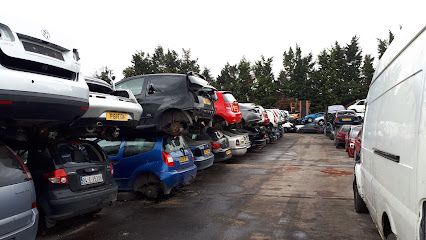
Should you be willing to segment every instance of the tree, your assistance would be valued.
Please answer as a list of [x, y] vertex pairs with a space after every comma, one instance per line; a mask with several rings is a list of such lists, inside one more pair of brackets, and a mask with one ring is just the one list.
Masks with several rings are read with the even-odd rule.
[[237, 78], [237, 74], [238, 70], [236, 65], [232, 65], [228, 63], [227, 63], [221, 71], [220, 75], [218, 76], [216, 81], [214, 85], [218, 90], [222, 90], [233, 91], [236, 89]]
[[362, 69], [362, 81], [361, 83], [363, 96], [365, 97], [367, 95], [370, 84], [373, 78], [373, 77], [375, 70], [373, 66], [374, 59], [375, 58], [368, 54], [364, 56], [364, 57]]
[[205, 67], [204, 68], [204, 69], [201, 74], [202, 75], [205, 77], [206, 81], [208, 81], [210, 83], [214, 83], [214, 79], [211, 74], [210, 69], [209, 69]]
[[180, 59], [180, 64], [179, 71], [182, 73], [187, 73], [191, 71], [198, 73], [200, 72], [200, 68], [197, 62], [198, 62], [198, 59], [191, 59], [191, 52], [189, 48], [188, 50], [182, 49], [183, 55], [181, 61]]
[[379, 59], [381, 58], [387, 49], [390, 44], [391, 44], [394, 39], [394, 35], [389, 29], [388, 34], [388, 38], [386, 39], [382, 39], [378, 38], [378, 51]]
[[114, 77], [113, 71], [106, 66], [102, 68], [101, 69], [100, 73], [96, 72], [95, 75], [95, 77], [103, 80], [109, 83], [110, 84], [112, 84], [112, 81], [115, 80], [115, 75]]
[[253, 90], [254, 92], [253, 86], [254, 80], [253, 75], [251, 71], [252, 67], [250, 62], [244, 57], [243, 57], [238, 64], [237, 69], [238, 72], [237, 81], [236, 85], [235, 90], [233, 93], [237, 100], [245, 102], [250, 101], [253, 97]]
[[276, 89], [277, 85], [275, 81], [273, 72], [272, 71], [272, 66], [273, 58], [266, 58], [262, 55], [260, 60], [256, 61], [253, 67], [253, 71], [255, 78], [254, 85], [254, 89], [255, 89], [253, 93], [254, 99], [251, 99], [255, 102], [267, 108], [274, 106], [277, 100]]
[[147, 74], [154, 73], [153, 65], [151, 59], [150, 55], [142, 51], [139, 51], [132, 56], [132, 62], [131, 60], [132, 66], [127, 67], [123, 70], [123, 74], [125, 77], [129, 77], [137, 75]]

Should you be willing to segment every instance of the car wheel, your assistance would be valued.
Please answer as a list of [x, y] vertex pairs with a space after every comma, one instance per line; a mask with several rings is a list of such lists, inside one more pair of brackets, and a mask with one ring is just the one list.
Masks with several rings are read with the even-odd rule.
[[180, 122], [174, 121], [165, 128], [165, 133], [166, 133], [173, 136], [177, 136], [181, 135], [184, 129], [182, 124]]
[[386, 240], [397, 240], [398, 239], [396, 235], [393, 233], [392, 233], [388, 234], [388, 236], [386, 238]]
[[134, 185], [134, 192], [150, 200], [155, 200], [159, 199], [162, 195], [162, 191], [161, 186], [159, 179], [155, 176], [151, 174], [144, 174], [137, 179]]
[[325, 121], [321, 119], [321, 120], [318, 121], [318, 125], [320, 126], [324, 126], [325, 122]]
[[359, 213], [368, 213], [368, 209], [364, 201], [359, 194], [356, 182], [356, 179], [354, 179], [353, 184], [354, 202], [354, 207], [356, 212]]

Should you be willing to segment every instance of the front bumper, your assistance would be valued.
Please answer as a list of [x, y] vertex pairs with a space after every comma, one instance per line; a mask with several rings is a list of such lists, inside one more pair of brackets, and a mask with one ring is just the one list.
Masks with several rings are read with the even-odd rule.
[[198, 170], [202, 170], [207, 168], [213, 165], [215, 159], [213, 154], [210, 155], [212, 156], [206, 157], [195, 157], [195, 161], [194, 162], [197, 167]]
[[108, 205], [113, 202], [117, 200], [117, 185], [114, 183], [112, 186], [98, 191], [92, 191], [85, 193], [74, 193], [67, 197], [59, 199], [50, 199], [45, 203], [41, 202], [39, 206], [44, 206], [44, 210], [47, 217], [53, 220], [61, 220], [66, 219], [88, 213], [102, 208]]
[[171, 190], [176, 187], [182, 186], [183, 185], [187, 185], [194, 181], [195, 178], [197, 173], [197, 165], [193, 165], [190, 167], [182, 170], [178, 170], [168, 171], [162, 174], [160, 177], [164, 194], [166, 195], [170, 194]]

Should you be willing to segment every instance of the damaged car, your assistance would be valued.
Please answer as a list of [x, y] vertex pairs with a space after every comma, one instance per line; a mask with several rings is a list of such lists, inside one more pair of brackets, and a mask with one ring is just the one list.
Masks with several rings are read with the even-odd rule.
[[170, 73], [142, 75], [126, 78], [116, 84], [118, 89], [130, 89], [144, 110], [137, 128], [143, 130], [153, 129], [159, 132], [164, 132], [170, 135], [178, 136], [186, 129], [190, 127], [201, 129], [211, 125], [212, 120], [215, 113], [214, 103], [217, 98], [214, 87], [209, 84], [203, 77], [195, 73], [191, 72], [187, 74], [176, 74]]
[[228, 140], [232, 154], [234, 157], [246, 155], [248, 148], [250, 148], [250, 142], [248, 133], [243, 134], [239, 134], [233, 133], [229, 131], [223, 131], [223, 133]]

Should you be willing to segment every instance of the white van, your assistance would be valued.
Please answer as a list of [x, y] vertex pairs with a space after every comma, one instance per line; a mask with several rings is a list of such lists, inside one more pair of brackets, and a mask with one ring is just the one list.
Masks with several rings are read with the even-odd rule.
[[360, 161], [355, 164], [354, 196], [355, 208], [357, 212], [369, 212], [383, 239], [422, 240], [426, 239], [425, 227], [426, 195], [426, 91], [425, 83], [426, 57], [426, 26], [422, 25], [415, 28], [404, 28], [387, 50], [377, 67], [368, 93], [364, 126]]

